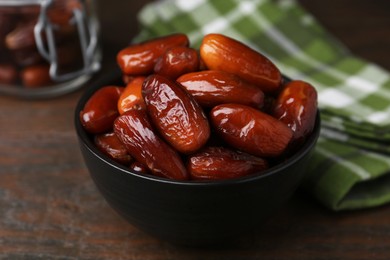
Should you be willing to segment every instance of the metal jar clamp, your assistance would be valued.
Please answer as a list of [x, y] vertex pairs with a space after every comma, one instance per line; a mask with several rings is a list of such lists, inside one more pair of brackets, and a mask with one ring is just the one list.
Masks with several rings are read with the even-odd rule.
[[[53, 2], [53, 0], [41, 0], [41, 11], [36, 25], [34, 29], [35, 38], [37, 47], [40, 53], [50, 64], [50, 75], [53, 80], [60, 81], [66, 81], [77, 77], [81, 75], [88, 74], [98, 70], [100, 67], [100, 63], [95, 61], [95, 54], [96, 56], [98, 38], [97, 33], [98, 29], [97, 22], [93, 16], [88, 20], [87, 20], [84, 6], [86, 1], [79, 0], [81, 8], [73, 9], [73, 16], [69, 21], [70, 24], [75, 24], [78, 30], [78, 34], [80, 41], [80, 45], [82, 53], [83, 62], [83, 66], [81, 69], [64, 74], [59, 74], [58, 58], [56, 50], [56, 45], [53, 30], [55, 30], [57, 26], [51, 22], [47, 15], [47, 9]], [[46, 38], [46, 44], [45, 44], [42, 36], [44, 31]]]

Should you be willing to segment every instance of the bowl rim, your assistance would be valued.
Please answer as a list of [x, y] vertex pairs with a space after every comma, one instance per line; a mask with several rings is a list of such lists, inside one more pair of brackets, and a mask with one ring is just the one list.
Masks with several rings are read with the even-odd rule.
[[[317, 108], [316, 121], [313, 130], [310, 136], [298, 150], [298, 151], [279, 164], [275, 165], [264, 171], [240, 177], [230, 179], [216, 180], [175, 180], [152, 175], [150, 174], [144, 174], [133, 171], [130, 169], [110, 158], [98, 149], [96, 147], [91, 139], [89, 134], [85, 131], [79, 119], [79, 115], [90, 96], [98, 89], [104, 86], [115, 85], [110, 83], [117, 81], [120, 79], [121, 74], [119, 70], [114, 70], [113, 72], [104, 74], [104, 75], [90, 85], [82, 94], [77, 103], [74, 113], [74, 125], [79, 141], [95, 156], [105, 163], [125, 174], [129, 174], [134, 177], [143, 179], [149, 181], [165, 184], [189, 186], [210, 186], [237, 185], [242, 183], [246, 183], [265, 178], [283, 171], [283, 170], [294, 164], [298, 161], [313, 149], [317, 142], [320, 132], [321, 119], [319, 110]], [[286, 76], [285, 79], [289, 80]]]

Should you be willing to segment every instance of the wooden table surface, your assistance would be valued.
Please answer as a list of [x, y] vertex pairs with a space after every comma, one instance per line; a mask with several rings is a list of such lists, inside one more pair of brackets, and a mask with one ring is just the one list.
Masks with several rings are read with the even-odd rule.
[[[390, 205], [366, 210], [338, 213], [330, 212], [304, 192], [297, 192], [288, 204], [275, 214], [256, 241], [249, 245], [232, 248], [203, 250], [177, 247], [155, 239], [128, 224], [109, 207], [97, 190], [88, 174], [80, 153], [73, 124], [73, 114], [76, 103], [84, 89], [52, 100], [27, 101], [8, 97], [0, 97], [0, 259], [143, 259], [147, 260], [162, 259], [317, 259], [381, 259], [390, 260]], [[373, 61], [390, 70], [390, 2], [386, 0], [367, 1], [363, 0], [346, 0], [334, 1], [306, 0], [301, 2], [333, 33], [356, 54]], [[137, 31], [135, 14], [142, 5], [142, 1], [100, 0], [99, 5], [106, 54], [123, 46]], [[113, 59], [105, 59], [105, 67]]]

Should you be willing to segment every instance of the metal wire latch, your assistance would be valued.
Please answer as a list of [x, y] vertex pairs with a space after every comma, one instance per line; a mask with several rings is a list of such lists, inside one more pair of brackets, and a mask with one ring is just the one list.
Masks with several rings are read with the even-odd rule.
[[58, 81], [67, 81], [82, 75], [89, 74], [96, 71], [100, 68], [100, 62], [96, 61], [96, 55], [99, 55], [98, 50], [98, 23], [95, 17], [87, 17], [85, 0], [78, 0], [80, 3], [80, 8], [73, 9], [73, 16], [68, 20], [69, 25], [76, 26], [80, 41], [80, 45], [82, 56], [83, 65], [79, 70], [61, 74], [59, 70], [59, 66], [56, 40], [53, 31], [58, 30], [59, 26], [51, 22], [47, 14], [48, 9], [53, 2], [53, 0], [42, 0], [40, 3], [41, 7], [41, 11], [39, 15], [38, 20], [34, 28], [34, 34], [37, 48], [40, 53], [50, 64], [50, 75], [53, 80]]

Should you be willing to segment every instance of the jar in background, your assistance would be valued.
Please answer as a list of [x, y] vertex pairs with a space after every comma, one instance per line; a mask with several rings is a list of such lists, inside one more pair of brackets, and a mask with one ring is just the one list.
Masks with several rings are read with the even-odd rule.
[[95, 13], [93, 0], [0, 0], [0, 94], [4, 94], [26, 98], [46, 98], [58, 96], [72, 91], [82, 86], [100, 67], [100, 54], [98, 40], [98, 24]]

